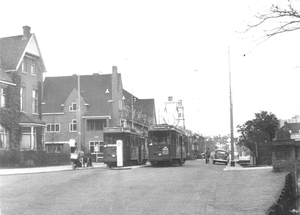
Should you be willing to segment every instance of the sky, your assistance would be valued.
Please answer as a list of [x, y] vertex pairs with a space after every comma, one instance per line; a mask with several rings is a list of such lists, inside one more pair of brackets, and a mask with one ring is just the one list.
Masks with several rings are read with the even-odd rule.
[[171, 95], [174, 101], [181, 100], [184, 108], [185, 128], [204, 135], [230, 135], [230, 111], [229, 74], [231, 74], [231, 82], [234, 134], [238, 135], [236, 126], [254, 118], [254, 114], [263, 111], [271, 112], [281, 119], [287, 119], [300, 114], [300, 103], [299, 94], [300, 72], [299, 43], [300, 31], [279, 35], [263, 42], [264, 28], [253, 29], [245, 33], [248, 24], [256, 23], [255, 14], [268, 10], [272, 1], [238, 0], [193, 1], [159, 0], [146, 1], [130, 0], [110, 1], [92, 0], [86, 1], [76, 0], [52, 1], [22, 0], [1, 0], [0, 4], [2, 9], [0, 15], [1, 24], [0, 37], [19, 35], [23, 33], [22, 26], [27, 25], [31, 27], [31, 32], [35, 33], [47, 70], [45, 77], [56, 76], [66, 76], [75, 74], [86, 75], [97, 73], [112, 73], [112, 66], [117, 66], [122, 78], [123, 88], [141, 99], [155, 98], [157, 121], [163, 124], [163, 116], [171, 124], [176, 123], [163, 111], [167, 108], [168, 113], [175, 111], [173, 106], [166, 103]]

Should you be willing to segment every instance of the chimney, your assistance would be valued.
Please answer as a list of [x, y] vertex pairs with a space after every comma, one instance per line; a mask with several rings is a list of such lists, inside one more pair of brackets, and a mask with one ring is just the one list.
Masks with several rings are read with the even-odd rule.
[[115, 66], [112, 67], [111, 86], [111, 97], [114, 102], [111, 105], [111, 109], [112, 116], [111, 125], [113, 126], [117, 126], [119, 125], [118, 118], [118, 94], [119, 96], [118, 89], [118, 78], [117, 67]]
[[30, 30], [31, 28], [28, 26], [23, 26], [23, 35], [22, 39], [29, 39], [31, 35]]
[[112, 68], [112, 88], [113, 96], [115, 96], [118, 91], [118, 79], [117, 68], [118, 67], [114, 66]]

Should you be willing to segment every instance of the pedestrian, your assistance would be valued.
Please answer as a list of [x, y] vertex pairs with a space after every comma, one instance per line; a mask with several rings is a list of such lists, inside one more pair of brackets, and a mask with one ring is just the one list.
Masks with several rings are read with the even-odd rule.
[[208, 147], [205, 153], [206, 164], [209, 163], [209, 158], [210, 160], [211, 153]]
[[79, 151], [76, 147], [75, 150], [72, 154], [71, 152], [70, 158], [72, 163], [72, 168], [75, 169], [78, 167], [79, 167], [80, 162]]

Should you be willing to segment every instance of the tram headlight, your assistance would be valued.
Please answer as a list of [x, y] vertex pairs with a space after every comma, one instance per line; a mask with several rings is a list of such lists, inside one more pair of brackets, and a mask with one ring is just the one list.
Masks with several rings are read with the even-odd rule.
[[158, 152], [158, 155], [161, 156], [162, 156], [162, 152]]
[[113, 158], [117, 156], [114, 154], [111, 155]]

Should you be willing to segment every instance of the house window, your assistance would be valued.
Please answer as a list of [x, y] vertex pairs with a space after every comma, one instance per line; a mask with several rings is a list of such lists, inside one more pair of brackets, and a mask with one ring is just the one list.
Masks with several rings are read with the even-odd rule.
[[77, 103], [73, 103], [71, 104], [73, 105], [69, 106], [69, 111], [72, 112], [76, 111], [77, 109]]
[[38, 92], [37, 90], [33, 90], [32, 93], [32, 112], [34, 113], [38, 113]]
[[62, 153], [63, 151], [63, 144], [52, 143], [50, 144], [46, 144], [45, 146], [47, 153]]
[[26, 92], [25, 87], [21, 87], [20, 90], [20, 111], [23, 111], [24, 113], [25, 109], [25, 96]]
[[50, 123], [52, 124], [48, 123], [46, 126], [46, 131], [47, 133], [60, 132], [60, 124], [58, 123]]
[[104, 127], [106, 127], [106, 120], [96, 119], [98, 120], [87, 120], [87, 130], [92, 131], [98, 131], [103, 130]]
[[122, 106], [122, 101], [119, 101], [119, 109], [122, 110], [123, 109]]
[[[35, 149], [36, 147], [36, 128], [34, 127], [22, 127], [22, 134], [21, 138], [20, 147], [22, 149], [27, 149], [27, 150], [31, 149]], [[32, 130], [32, 134], [31, 132]]]
[[103, 153], [103, 144], [104, 146], [103, 142], [97, 141], [93, 141], [89, 142], [89, 149], [92, 154], [96, 154]]
[[4, 88], [0, 88], [0, 107], [5, 107], [5, 97]]
[[0, 124], [0, 148], [7, 148], [8, 144], [7, 146], [8, 140], [8, 135], [7, 130], [4, 126], [3, 128]]
[[25, 60], [23, 60], [21, 66], [22, 72], [25, 73], [26, 73], [26, 64]]
[[36, 61], [32, 60], [31, 67], [31, 75], [36, 75], [36, 71], [35, 62]]
[[69, 131], [72, 132], [76, 132], [77, 130], [77, 120], [75, 119], [73, 119], [71, 123], [69, 125]]

